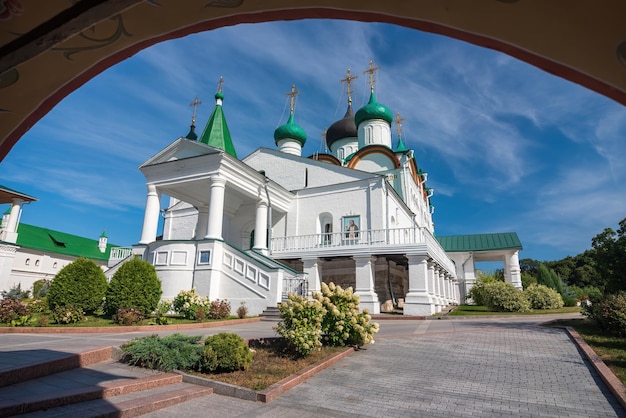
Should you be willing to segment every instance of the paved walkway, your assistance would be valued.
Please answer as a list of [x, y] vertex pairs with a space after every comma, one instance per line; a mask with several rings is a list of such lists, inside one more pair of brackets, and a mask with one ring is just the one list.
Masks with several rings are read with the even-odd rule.
[[[255, 403], [216, 395], [198, 399], [146, 415], [150, 417], [299, 417], [448, 417], [452, 416], [511, 417], [626, 417], [623, 411], [566, 333], [562, 330], [539, 327], [535, 324], [553, 317], [517, 317], [429, 320], [424, 321], [394, 320], [380, 321], [381, 331], [377, 334], [375, 344], [351, 355], [284, 394], [270, 404]], [[118, 345], [124, 341], [147, 333], [71, 335], [0, 335], [0, 359], [8, 359], [23, 351], [52, 353], [56, 350], [80, 350], [110, 345]], [[208, 335], [220, 332], [236, 332], [244, 337], [274, 336], [271, 321], [185, 332]]]

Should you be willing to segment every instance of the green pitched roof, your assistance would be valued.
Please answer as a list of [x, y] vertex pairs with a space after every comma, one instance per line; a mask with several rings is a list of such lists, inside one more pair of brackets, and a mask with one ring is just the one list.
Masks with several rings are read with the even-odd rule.
[[18, 236], [16, 245], [30, 249], [78, 257], [82, 256], [89, 259], [103, 261], [108, 261], [111, 248], [118, 246], [109, 244], [108, 243], [104, 254], [98, 248], [98, 240], [86, 238], [41, 227], [20, 223], [18, 227]]
[[446, 252], [463, 252], [484, 251], [497, 250], [514, 249], [521, 250], [522, 246], [521, 242], [515, 232], [501, 233], [449, 236], [441, 236], [437, 237], [438, 241]]
[[219, 92], [215, 94], [216, 101], [216, 105], [199, 140], [199, 142], [221, 149], [233, 156], [237, 158], [236, 152], [232, 140], [223, 112], [221, 103], [223, 98], [223, 94]]

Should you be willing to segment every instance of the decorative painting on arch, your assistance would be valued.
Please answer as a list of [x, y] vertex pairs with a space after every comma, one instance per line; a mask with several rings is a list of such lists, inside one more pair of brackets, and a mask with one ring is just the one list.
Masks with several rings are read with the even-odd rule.
[[344, 237], [349, 240], [355, 240], [359, 238], [360, 220], [360, 215], [354, 216], [347, 216], [343, 217], [343, 230], [345, 234]]

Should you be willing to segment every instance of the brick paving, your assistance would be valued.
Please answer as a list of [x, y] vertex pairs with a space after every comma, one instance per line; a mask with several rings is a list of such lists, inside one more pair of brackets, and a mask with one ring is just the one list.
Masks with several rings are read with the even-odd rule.
[[[570, 338], [563, 330], [539, 327], [535, 324], [550, 317], [505, 317], [415, 321], [381, 321], [381, 332], [377, 335], [375, 344], [352, 354], [267, 404], [247, 401], [216, 395], [200, 398], [144, 415], [148, 417], [299, 417], [475, 417], [626, 417], [624, 412]], [[32, 335], [0, 335], [0, 359], [9, 363], [24, 354], [46, 353], [51, 356], [60, 351], [71, 351], [107, 345], [116, 345], [143, 333], [119, 334], [111, 335], [56, 336]], [[223, 327], [199, 332], [185, 331], [189, 334], [206, 334], [224, 331], [238, 333], [245, 337], [273, 336], [270, 323], [258, 323]]]
[[353, 354], [284, 394], [273, 402], [250, 409], [248, 405], [240, 410], [229, 408], [221, 409], [208, 398], [195, 400], [179, 406], [149, 414], [150, 417], [187, 416], [259, 417], [435, 417], [626, 417], [624, 412], [563, 330], [517, 324], [498, 319], [478, 321], [417, 321], [404, 325], [404, 333], [413, 328], [412, 336], [378, 338], [374, 345]]

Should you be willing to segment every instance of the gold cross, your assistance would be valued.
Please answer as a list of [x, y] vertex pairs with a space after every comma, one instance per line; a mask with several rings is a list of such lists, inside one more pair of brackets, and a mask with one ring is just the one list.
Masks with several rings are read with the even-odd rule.
[[369, 64], [369, 68], [362, 73], [364, 74], [369, 73], [369, 79], [370, 87], [372, 92], [374, 91], [375, 77], [375, 72], [379, 70], [381, 66], [378, 66], [374, 67], [373, 62], [374, 61], [370, 59]]
[[198, 104], [199, 105], [203, 103], [197, 99], [199, 98], [196, 96], [194, 100], [189, 106], [193, 107], [192, 121], [192, 125], [195, 125], [197, 108]]
[[397, 125], [398, 137], [401, 138], [402, 126], [402, 122], [406, 120], [406, 118], [401, 117], [399, 112], [396, 113], [396, 118], [394, 119], [394, 123], [395, 121]]
[[223, 78], [221, 75], [218, 82], [218, 85], [217, 92], [222, 93], [223, 82]]
[[291, 97], [290, 106], [290, 112], [292, 113], [294, 112], [295, 104], [295, 96], [301, 93], [300, 92], [300, 91], [295, 89], [295, 84], [293, 84], [290, 92], [285, 95]]
[[344, 81], [347, 85], [347, 89], [348, 101], [350, 103], [352, 102], [351, 95], [351, 81], [357, 79], [359, 75], [351, 76], [351, 74], [350, 70], [348, 67], [346, 78], [340, 80], [340, 82], [344, 83]]

